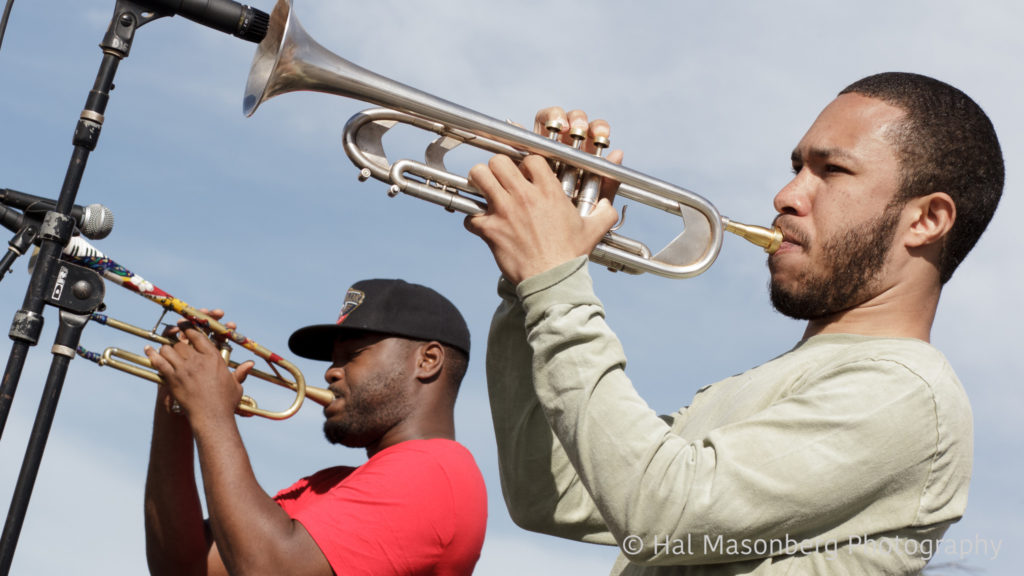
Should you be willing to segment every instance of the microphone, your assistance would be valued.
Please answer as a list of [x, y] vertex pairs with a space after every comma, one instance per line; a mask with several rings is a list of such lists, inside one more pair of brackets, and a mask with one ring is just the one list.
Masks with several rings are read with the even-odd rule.
[[[106, 258], [105, 254], [84, 239], [80, 236], [73, 236], [63, 250], [62, 254], [79, 259], [99, 259]], [[30, 256], [29, 262], [27, 268], [31, 275], [38, 261], [39, 251], [37, 247]], [[7, 215], [4, 213], [11, 211], [0, 206], [0, 219], [2, 219], [5, 226], [7, 225]]]
[[27, 217], [15, 210], [0, 205], [0, 224], [14, 232], [18, 232], [25, 226], [29, 224], [35, 225], [37, 230], [42, 225], [39, 221], [35, 219]]
[[[22, 218], [44, 217], [46, 212], [56, 210], [56, 201], [9, 189], [0, 189], [0, 203], [10, 207], [22, 210], [24, 215], [10, 215], [7, 210], [3, 212], [3, 225], [15, 231], [23, 225]], [[114, 222], [114, 217], [110, 209], [100, 204], [92, 204], [85, 206], [73, 205], [70, 215], [82, 235], [92, 239], [103, 239], [111, 232]], [[10, 228], [16, 224], [17, 228]]]
[[270, 15], [257, 9], [237, 3], [232, 0], [135, 0], [138, 4], [147, 6], [157, 12], [173, 16], [177, 14], [200, 24], [254, 43], [260, 43], [266, 34], [269, 24]]
[[[38, 231], [42, 224], [39, 220], [20, 213], [15, 209], [0, 205], [0, 224], [10, 230], [19, 233], [25, 226], [32, 225]], [[87, 258], [97, 257], [104, 258], [104, 254], [78, 235], [73, 235], [62, 252], [74, 257]], [[16, 245], [13, 239], [8, 250], [20, 255], [24, 254], [29, 245], [27, 239], [23, 245]], [[30, 274], [34, 267], [38, 254], [38, 247], [30, 259], [29, 268]], [[33, 233], [31, 242], [38, 246], [40, 242], [39, 238]]]

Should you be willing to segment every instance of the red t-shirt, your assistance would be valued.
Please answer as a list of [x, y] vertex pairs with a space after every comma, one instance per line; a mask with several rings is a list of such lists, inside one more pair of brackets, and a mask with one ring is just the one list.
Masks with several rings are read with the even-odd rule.
[[299, 481], [276, 495], [275, 500], [294, 519], [301, 523], [313, 538], [337, 574], [396, 575], [440, 575], [453, 576], [471, 574], [480, 554], [484, 538], [487, 514], [486, 491], [483, 478], [470, 452], [458, 442], [445, 439], [405, 441], [380, 451], [360, 467], [341, 466], [325, 469]]

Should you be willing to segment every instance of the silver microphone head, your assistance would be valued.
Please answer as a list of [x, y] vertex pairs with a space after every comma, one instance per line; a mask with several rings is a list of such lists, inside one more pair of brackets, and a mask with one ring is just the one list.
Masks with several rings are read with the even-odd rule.
[[86, 237], [92, 239], [101, 239], [106, 237], [112, 230], [114, 223], [114, 217], [112, 211], [102, 204], [90, 204], [84, 208], [80, 231]]

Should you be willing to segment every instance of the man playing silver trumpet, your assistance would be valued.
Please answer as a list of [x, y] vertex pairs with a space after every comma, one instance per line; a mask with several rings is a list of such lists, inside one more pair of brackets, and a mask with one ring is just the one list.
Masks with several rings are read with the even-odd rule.
[[[668, 416], [655, 415], [625, 377], [625, 354], [607, 324], [587, 271], [587, 255], [616, 221], [610, 184], [590, 216], [580, 217], [545, 160], [534, 155], [517, 164], [501, 154], [473, 168], [469, 178], [487, 199], [487, 213], [466, 217], [466, 227], [488, 243], [500, 270], [500, 305], [493, 318], [487, 351], [487, 374], [505, 500], [514, 522], [527, 529], [582, 541], [621, 547], [612, 574], [918, 574], [945, 532], [965, 511], [972, 461], [972, 418], [967, 396], [948, 362], [928, 341], [942, 287], [982, 233], [994, 213], [1003, 185], [1003, 161], [997, 137], [985, 113], [961, 91], [929, 77], [887, 72], [856, 81], [828, 104], [792, 152], [793, 179], [775, 196], [776, 222], [786, 240], [769, 258], [771, 302], [782, 314], [808, 321], [803, 337], [793, 348], [759, 367], [700, 389], [690, 405]], [[610, 135], [607, 123], [552, 107], [537, 114], [537, 128], [553, 120], [589, 131], [589, 141]]]

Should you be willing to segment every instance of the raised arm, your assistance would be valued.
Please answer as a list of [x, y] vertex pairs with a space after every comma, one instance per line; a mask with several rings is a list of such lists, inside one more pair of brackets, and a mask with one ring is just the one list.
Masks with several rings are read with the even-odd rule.
[[498, 453], [502, 491], [509, 513], [517, 525], [529, 530], [572, 539], [604, 544], [615, 544], [598, 511], [546, 419], [533, 385], [533, 353], [526, 340], [525, 313], [511, 284], [503, 279], [498, 285], [502, 301], [494, 315], [488, 341], [486, 366], [488, 388]]
[[[331, 575], [332, 570], [315, 542], [302, 525], [292, 520], [257, 483], [233, 414], [241, 396], [241, 382], [251, 365], [245, 364], [233, 373], [227, 368], [214, 344], [203, 334], [193, 329], [186, 329], [186, 340], [172, 346], [163, 346], [159, 353], [149, 348], [147, 355], [168, 383], [169, 392], [180, 404], [184, 418], [169, 414], [159, 414], [162, 424], [164, 418], [179, 418], [179, 422], [169, 422], [164, 432], [173, 433], [174, 455], [156, 469], [156, 473], [167, 472], [166, 468], [182, 464], [184, 439], [189, 430], [195, 440], [209, 512], [209, 523], [213, 546], [207, 559], [209, 574], [229, 573], [237, 576], [252, 574]], [[166, 530], [165, 535], [151, 539], [158, 550], [149, 563], [174, 562], [172, 550], [163, 549], [175, 523], [163, 519], [173, 510], [169, 503], [155, 503], [158, 499], [180, 497], [179, 486], [161, 489], [154, 487], [152, 508], [164, 512], [154, 515], [154, 534]], [[196, 497], [189, 495], [178, 501], [189, 504], [187, 531], [189, 535], [187, 564], [195, 564], [195, 550], [200, 546], [193, 528], [198, 510]], [[179, 471], [173, 473], [177, 483], [186, 482], [185, 475]], [[153, 485], [165, 484], [152, 477]], [[194, 479], [186, 481], [194, 486]]]
[[155, 409], [152, 442], [145, 491], [145, 504], [144, 509], [147, 558], [150, 571], [154, 576], [175, 575], [206, 574], [206, 562], [210, 546], [195, 481], [193, 439], [187, 420], [169, 412], [170, 398], [166, 389], [160, 386]]

